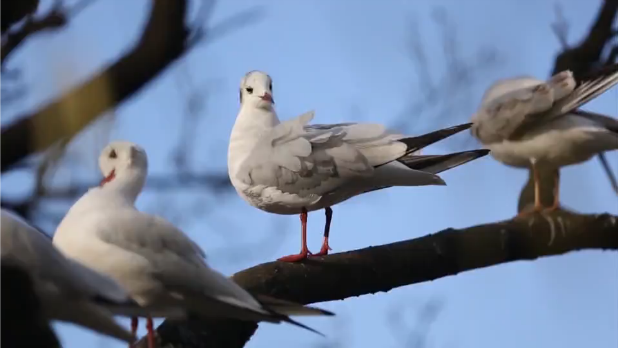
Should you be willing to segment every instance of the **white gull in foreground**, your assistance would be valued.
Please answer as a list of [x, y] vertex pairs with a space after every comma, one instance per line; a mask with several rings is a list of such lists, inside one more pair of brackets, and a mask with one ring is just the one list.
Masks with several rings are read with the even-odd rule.
[[[532, 212], [556, 210], [559, 206], [559, 183], [556, 177], [554, 191], [554, 204], [550, 207], [542, 207], [540, 200], [540, 189], [538, 179], [538, 170], [543, 167], [554, 169], [583, 162], [597, 154], [618, 149], [618, 120], [610, 117], [581, 110], [577, 108], [597, 97], [618, 83], [618, 64], [613, 64], [577, 82], [570, 71], [561, 72], [544, 81], [529, 77], [523, 77], [500, 80], [489, 87], [484, 96], [480, 108], [472, 118], [471, 132], [484, 146], [491, 150], [492, 156], [499, 161], [512, 167], [529, 168], [533, 171], [535, 186], [535, 204], [533, 210], [520, 212], [519, 216], [524, 216]], [[604, 163], [605, 169], [613, 182], [613, 175]]]
[[228, 174], [233, 185], [240, 196], [251, 205], [267, 212], [278, 214], [300, 214], [301, 224], [301, 253], [279, 258], [283, 261], [300, 261], [310, 254], [306, 244], [307, 212], [325, 209], [326, 219], [322, 249], [315, 256], [326, 255], [330, 248], [328, 242], [333, 205], [367, 192], [395, 186], [446, 185], [437, 174], [486, 155], [488, 150], [474, 150], [439, 156], [418, 156], [419, 150], [433, 143], [469, 128], [471, 124], [464, 124], [416, 137], [408, 137], [392, 132], [379, 124], [352, 123], [308, 125], [314, 116], [313, 111], [283, 122], [278, 119], [274, 106], [271, 77], [264, 72], [252, 71], [243, 76], [240, 87], [240, 109], [231, 133], [228, 151]]
[[[74, 323], [98, 332], [130, 343], [134, 341], [135, 336], [115, 322], [112, 314], [121, 314], [125, 311], [113, 312], [122, 308], [139, 310], [126, 292], [111, 279], [76, 262], [66, 258], [52, 245], [52, 240], [15, 213], [1, 209], [1, 262], [24, 270], [31, 278], [35, 293], [42, 305], [44, 316], [50, 319]], [[3, 301], [11, 300], [3, 297]]]
[[[138, 211], [134, 204], [144, 185], [147, 174], [147, 157], [144, 150], [131, 142], [112, 142], [102, 152], [99, 159], [100, 169], [105, 177], [101, 187], [92, 188], [73, 205], [54, 233], [53, 243], [67, 255], [113, 278], [130, 293], [133, 299], [151, 313], [152, 317], [181, 318], [192, 316], [211, 318], [229, 318], [252, 321], [287, 322], [314, 331], [290, 319], [287, 315], [333, 315], [326, 311], [260, 296], [256, 298], [228, 278], [212, 269], [205, 263], [205, 252], [182, 232], [163, 218]], [[148, 317], [147, 323], [149, 347], [154, 347], [155, 341], [152, 318]], [[137, 318], [132, 323], [132, 331], [137, 329]]]

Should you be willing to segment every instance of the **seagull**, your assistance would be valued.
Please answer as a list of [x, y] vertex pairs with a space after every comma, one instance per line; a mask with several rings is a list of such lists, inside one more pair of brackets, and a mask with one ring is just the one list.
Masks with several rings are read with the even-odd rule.
[[120, 308], [124, 306], [137, 308], [137, 304], [132, 301], [127, 293], [118, 284], [108, 277], [65, 257], [53, 245], [51, 239], [13, 212], [2, 208], [1, 213], [1, 260], [3, 265], [11, 266], [26, 272], [31, 279], [37, 296], [42, 305], [44, 315], [50, 319], [71, 322], [129, 343], [134, 342], [135, 336], [116, 323], [112, 315], [121, 313]]
[[556, 74], [546, 81], [526, 76], [501, 80], [491, 85], [485, 93], [479, 108], [472, 118], [471, 134], [489, 149], [496, 160], [512, 167], [527, 168], [532, 169], [535, 186], [535, 203], [533, 208], [521, 212], [516, 216], [523, 217], [535, 212], [549, 212], [559, 208], [559, 184], [556, 176], [554, 191], [554, 201], [551, 207], [543, 207], [540, 201], [540, 192], [538, 172], [539, 168], [550, 168], [554, 169], [583, 162], [598, 154], [614, 186], [616, 186], [614, 177], [602, 156], [603, 152], [618, 149], [618, 119], [578, 109], [582, 105], [595, 98], [614, 86], [618, 83], [618, 64], [613, 64], [577, 82], [571, 71], [567, 70]]
[[[382, 125], [363, 123], [320, 124], [308, 125], [315, 115], [312, 111], [282, 122], [278, 119], [274, 106], [272, 79], [266, 72], [250, 71], [242, 78], [240, 86], [240, 109], [231, 133], [228, 151], [228, 175], [238, 194], [252, 206], [270, 213], [286, 215], [300, 214], [301, 226], [301, 253], [283, 257], [278, 260], [289, 262], [301, 261], [309, 255], [318, 256], [328, 255], [330, 226], [333, 213], [332, 206], [363, 193], [396, 186], [447, 185], [437, 174], [486, 155], [489, 151], [485, 149], [461, 152], [442, 156], [420, 156], [419, 151], [426, 146], [469, 128], [471, 123], [444, 129], [416, 137], [407, 137], [388, 130]], [[326, 217], [322, 247], [318, 254], [309, 253], [306, 242], [307, 212], [324, 209]]]
[[[131, 296], [137, 303], [152, 314], [147, 320], [148, 342], [150, 348], [156, 346], [152, 317], [182, 319], [192, 316], [211, 318], [225, 318], [276, 323], [287, 322], [314, 332], [311, 328], [290, 319], [287, 315], [334, 315], [329, 312], [263, 296], [253, 296], [231, 280], [206, 265], [204, 251], [180, 230], [163, 218], [141, 212], [135, 208], [135, 202], [146, 181], [148, 162], [146, 152], [136, 144], [124, 141], [114, 141], [104, 148], [99, 158], [99, 166], [105, 178], [100, 186], [89, 189], [70, 209], [57, 228], [52, 242], [66, 255], [116, 280]], [[131, 329], [135, 333], [138, 323], [137, 318], [132, 318]]]

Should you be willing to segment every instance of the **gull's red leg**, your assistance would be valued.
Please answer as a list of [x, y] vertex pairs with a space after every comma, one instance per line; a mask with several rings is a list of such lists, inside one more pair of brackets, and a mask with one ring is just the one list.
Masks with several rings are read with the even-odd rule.
[[289, 255], [278, 259], [279, 261], [290, 262], [295, 262], [303, 260], [307, 258], [307, 256], [311, 254], [307, 247], [307, 243], [306, 239], [307, 235], [307, 212], [304, 208], [300, 215], [301, 225], [301, 250], [299, 254]]
[[328, 206], [325, 210], [326, 219], [324, 233], [324, 237], [323, 241], [322, 246], [319, 252], [315, 254], [312, 255], [314, 256], [323, 256], [328, 255], [329, 250], [332, 250], [329, 245], [329, 239], [330, 227], [332, 219], [332, 209]]
[[534, 187], [534, 196], [535, 196], [533, 209], [521, 211], [515, 218], [520, 218], [525, 217], [533, 213], [539, 212], [543, 210], [543, 207], [540, 198], [540, 181], [539, 174], [537, 170], [534, 161], [531, 166], [531, 169], [533, 173]]
[[543, 210], [545, 212], [550, 212], [558, 209], [560, 205], [559, 198], [560, 187], [559, 184], [559, 172], [557, 169], [554, 175], [554, 190], [553, 188], [554, 200], [553, 205]]
[[[131, 327], [130, 325], [131, 330], [131, 334], [135, 337], [137, 332], [138, 324], [138, 318], [136, 317], [132, 317], [131, 320]], [[133, 347], [132, 346], [132, 344], [129, 344], [129, 348]]]
[[146, 323], [147, 333], [148, 347], [151, 348], [155, 348], [156, 346], [155, 336], [154, 329], [153, 321], [151, 317], [148, 317]]

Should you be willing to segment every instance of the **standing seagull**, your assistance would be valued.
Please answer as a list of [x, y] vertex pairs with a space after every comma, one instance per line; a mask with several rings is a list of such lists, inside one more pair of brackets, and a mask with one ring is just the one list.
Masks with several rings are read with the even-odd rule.
[[[618, 149], [618, 120], [605, 116], [577, 109], [577, 108], [600, 95], [618, 83], [618, 64], [614, 64], [580, 81], [575, 80], [571, 71], [563, 71], [553, 76], [547, 82], [530, 77], [522, 77], [502, 80], [495, 83], [486, 91], [479, 109], [472, 119], [471, 133], [485, 146], [490, 149], [493, 157], [503, 163], [513, 167], [530, 168], [533, 172], [535, 187], [535, 204], [532, 210], [520, 212], [519, 217], [535, 212], [556, 210], [559, 206], [559, 188], [558, 177], [555, 181], [553, 205], [546, 208], [541, 205], [538, 171], [541, 167], [557, 169], [586, 161], [595, 155], [607, 151]], [[613, 176], [606, 165], [605, 169], [613, 181]]]
[[[314, 331], [290, 319], [287, 315], [333, 315], [329, 312], [264, 297], [255, 298], [231, 280], [213, 270], [206, 264], [204, 251], [172, 224], [162, 218], [138, 211], [133, 205], [145, 182], [147, 174], [147, 157], [144, 150], [131, 142], [112, 142], [102, 152], [99, 159], [100, 168], [105, 178], [101, 186], [92, 188], [73, 205], [54, 233], [53, 243], [67, 255], [113, 278], [131, 294], [132, 298], [151, 313], [153, 317], [184, 318], [190, 315], [215, 318], [229, 318], [277, 323], [284, 321]], [[155, 346], [152, 318], [148, 317], [147, 324], [149, 348]], [[133, 333], [137, 330], [137, 318], [133, 318], [131, 326]]]
[[11, 265], [24, 270], [32, 279], [36, 295], [41, 303], [44, 315], [50, 319], [71, 322], [130, 343], [134, 341], [134, 336], [115, 322], [112, 316], [113, 310], [126, 306], [138, 309], [123, 289], [111, 279], [63, 256], [52, 244], [50, 239], [17, 215], [7, 210], [1, 209], [1, 261], [3, 265]]
[[426, 146], [469, 128], [472, 124], [465, 124], [414, 137], [406, 137], [392, 132], [377, 124], [352, 123], [308, 125], [314, 116], [313, 111], [280, 123], [274, 108], [272, 80], [265, 72], [251, 71], [243, 77], [240, 87], [240, 109], [231, 133], [228, 151], [228, 174], [233, 185], [240, 196], [251, 205], [267, 212], [285, 215], [300, 214], [301, 226], [301, 250], [299, 254], [291, 255], [278, 259], [293, 262], [305, 259], [310, 253], [306, 244], [307, 212], [325, 209], [326, 219], [323, 243], [320, 252], [314, 256], [326, 255], [330, 249], [328, 241], [332, 214], [331, 206], [363, 193], [394, 186], [446, 185], [437, 173], [487, 155], [488, 150], [478, 150], [455, 153], [443, 156], [418, 156], [417, 152]]

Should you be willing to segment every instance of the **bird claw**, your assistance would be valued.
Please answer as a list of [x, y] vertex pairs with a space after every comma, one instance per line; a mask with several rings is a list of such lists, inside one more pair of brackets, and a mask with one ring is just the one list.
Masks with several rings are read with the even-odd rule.
[[308, 255], [313, 255], [310, 251], [306, 250], [302, 251], [300, 252], [302, 253], [290, 255], [279, 258], [278, 261], [287, 262], [298, 262], [307, 259]]
[[328, 242], [325, 242], [318, 253], [311, 255], [315, 257], [321, 256], [325, 256], [329, 254], [329, 250], [332, 250], [329, 245]]

